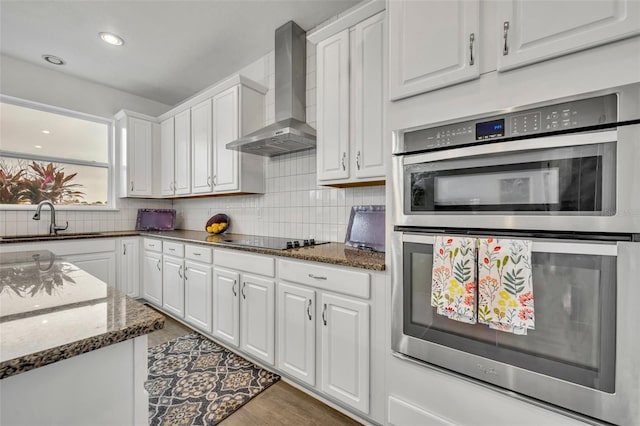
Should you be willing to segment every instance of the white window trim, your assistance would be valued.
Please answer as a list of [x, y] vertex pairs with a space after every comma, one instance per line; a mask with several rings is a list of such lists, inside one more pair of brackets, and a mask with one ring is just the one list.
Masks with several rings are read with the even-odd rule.
[[[0, 94], [0, 102], [24, 107], [94, 122], [108, 125], [108, 158], [107, 169], [108, 177], [107, 206], [92, 206], [55, 204], [56, 210], [95, 211], [119, 211], [117, 203], [119, 198], [116, 196], [117, 186], [115, 168], [115, 120], [45, 104]], [[87, 166], [103, 166], [106, 164], [89, 161], [74, 160], [52, 157], [48, 157], [33, 155], [29, 155], [29, 158], [47, 161], [58, 162], [69, 164]], [[37, 206], [33, 205], [0, 204], [0, 211], [19, 211], [32, 210]], [[15, 157], [21, 154], [4, 151], [0, 150], [0, 155]], [[18, 158], [24, 158], [24, 155]]]

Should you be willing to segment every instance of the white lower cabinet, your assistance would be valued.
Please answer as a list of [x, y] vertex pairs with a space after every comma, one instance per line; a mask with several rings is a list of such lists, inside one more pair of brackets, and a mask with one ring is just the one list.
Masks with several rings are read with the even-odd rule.
[[[314, 387], [323, 393], [364, 413], [369, 415], [370, 381], [370, 354], [371, 350], [370, 333], [370, 304], [366, 299], [370, 299], [370, 275], [364, 272], [285, 260], [279, 260], [280, 279], [290, 282], [280, 282], [278, 286], [278, 369]], [[316, 383], [316, 371], [320, 376], [320, 384]], [[320, 346], [316, 347], [318, 333]]]
[[106, 283], [110, 286], [115, 288], [117, 283], [116, 274], [116, 257], [114, 252], [102, 252], [100, 253], [95, 253], [79, 254], [66, 256], [66, 260], [90, 274]]
[[366, 413], [369, 409], [369, 367], [370, 347], [369, 324], [369, 304], [330, 294], [321, 294], [322, 314], [322, 351], [321, 366], [322, 376], [321, 387], [322, 391]]
[[213, 274], [213, 335], [234, 346], [239, 346], [239, 308], [238, 291], [239, 273], [221, 268], [214, 267]]
[[132, 297], [140, 297], [140, 264], [139, 237], [133, 237], [131, 238], [124, 238], [120, 240], [118, 259], [118, 265], [119, 279], [118, 286], [121, 291]]
[[186, 259], [184, 274], [185, 302], [185, 320], [203, 330], [210, 333], [212, 330], [212, 266], [191, 261]]
[[180, 318], [184, 318], [184, 259], [167, 255], [163, 255], [162, 287], [162, 292], [163, 296], [162, 307], [170, 313]]
[[241, 327], [240, 338], [240, 348], [257, 358], [273, 365], [275, 361], [275, 281], [248, 274], [241, 274], [240, 323]]
[[142, 297], [147, 301], [159, 307], [162, 307], [163, 299], [163, 293], [162, 282], [163, 278], [162, 267], [162, 241], [158, 239], [143, 238], [142, 273]]
[[315, 291], [304, 287], [292, 284], [278, 283], [278, 357], [277, 368], [310, 385], [315, 386], [315, 350], [316, 346], [315, 303]]

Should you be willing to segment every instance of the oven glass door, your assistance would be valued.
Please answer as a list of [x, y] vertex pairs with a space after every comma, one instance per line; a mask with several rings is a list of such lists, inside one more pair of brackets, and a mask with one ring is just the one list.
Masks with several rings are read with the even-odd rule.
[[[605, 392], [613, 393], [615, 389], [616, 283], [616, 256], [608, 250], [616, 246], [608, 244], [589, 244], [534, 241], [532, 257], [533, 280], [536, 316], [535, 329], [522, 336], [494, 330], [483, 324], [468, 324], [451, 320], [436, 313], [436, 309], [430, 305], [433, 256], [433, 244], [404, 241], [403, 246], [403, 334], [441, 345]], [[591, 254], [586, 246], [597, 248]]]
[[[458, 158], [439, 159], [441, 155], [431, 156], [437, 160], [404, 165], [405, 214], [464, 213], [493, 213], [587, 215], [608, 216], [615, 214], [615, 156], [616, 146], [614, 142], [596, 144], [506, 152], [497, 152], [498, 146], [487, 146], [495, 153]], [[428, 159], [429, 155], [421, 157]]]

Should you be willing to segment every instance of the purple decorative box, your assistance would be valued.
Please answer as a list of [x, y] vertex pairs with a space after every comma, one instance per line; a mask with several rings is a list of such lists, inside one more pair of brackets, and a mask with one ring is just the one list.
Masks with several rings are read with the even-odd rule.
[[136, 225], [135, 230], [154, 230], [165, 231], [174, 230], [176, 218], [176, 211], [172, 209], [138, 209]]
[[352, 207], [350, 218], [345, 239], [345, 245], [365, 250], [385, 252], [385, 205], [377, 205], [375, 206], [356, 206]]

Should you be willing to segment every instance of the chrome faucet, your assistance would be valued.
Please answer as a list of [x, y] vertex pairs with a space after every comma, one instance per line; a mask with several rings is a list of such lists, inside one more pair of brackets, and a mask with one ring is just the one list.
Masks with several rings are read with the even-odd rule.
[[62, 231], [68, 229], [68, 220], [65, 226], [56, 225], [55, 214], [55, 210], [54, 206], [52, 202], [48, 200], [44, 200], [39, 203], [37, 207], [36, 211], [33, 217], [33, 220], [40, 220], [41, 209], [45, 205], [49, 205], [51, 212], [51, 218], [50, 229], [49, 231], [51, 235], [57, 235], [58, 231]]

